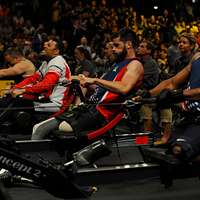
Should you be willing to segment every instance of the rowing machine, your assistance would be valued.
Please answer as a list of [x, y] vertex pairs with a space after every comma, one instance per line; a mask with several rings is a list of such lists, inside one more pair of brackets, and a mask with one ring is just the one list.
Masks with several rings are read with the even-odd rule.
[[10, 171], [14, 175], [20, 176], [26, 179], [31, 180], [32, 183], [42, 187], [51, 194], [57, 197], [62, 198], [85, 198], [89, 196], [93, 192], [93, 188], [89, 187], [86, 189], [79, 186], [73, 182], [73, 177], [76, 173], [76, 166], [82, 165], [87, 165], [99, 158], [103, 156], [107, 155], [111, 152], [107, 149], [104, 141], [98, 141], [89, 146], [74, 154], [74, 160], [71, 161], [62, 165], [57, 165], [50, 161], [40, 157], [37, 162], [34, 161], [30, 158], [20, 153], [14, 146], [15, 142], [6, 138], [0, 138], [0, 167]]

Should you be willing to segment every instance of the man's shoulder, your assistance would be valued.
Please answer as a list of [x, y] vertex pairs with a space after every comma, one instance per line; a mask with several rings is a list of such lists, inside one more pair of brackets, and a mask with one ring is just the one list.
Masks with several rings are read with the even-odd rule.
[[144, 69], [143, 65], [140, 61], [135, 59], [136, 60], [132, 60], [127, 66], [127, 71], [129, 71], [131, 73], [137, 73], [139, 75], [144, 73]]
[[127, 67], [131, 67], [129, 66], [134, 67], [143, 67], [143, 65], [141, 61], [139, 60], [141, 59], [135, 58], [133, 59], [129, 62]]
[[65, 61], [64, 57], [60, 55], [58, 55], [54, 57], [48, 62], [59, 61], [61, 60], [62, 62], [64, 60]]
[[192, 62], [193, 62], [198, 59], [200, 58], [200, 52], [197, 52], [192, 56], [191, 61]]
[[24, 67], [34, 67], [34, 65], [30, 60], [26, 59], [24, 60], [23, 60], [16, 64], [16, 65]]
[[48, 66], [55, 66], [53, 65], [58, 66], [65, 66], [66, 64], [66, 60], [60, 55], [57, 56], [53, 58], [48, 62]]

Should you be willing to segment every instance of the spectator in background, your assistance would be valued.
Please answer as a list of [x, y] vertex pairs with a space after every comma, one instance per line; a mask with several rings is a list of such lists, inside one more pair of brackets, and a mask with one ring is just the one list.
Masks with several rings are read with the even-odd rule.
[[171, 69], [175, 68], [175, 61], [176, 61], [179, 56], [180, 58], [180, 50], [178, 46], [178, 39], [176, 35], [174, 35], [170, 45], [168, 48], [167, 53], [168, 57], [168, 61], [169, 69]]
[[113, 49], [114, 45], [113, 47], [113, 42], [107, 42], [104, 48], [104, 57], [105, 59], [104, 64], [105, 62], [103, 69], [104, 67], [104, 74], [107, 70], [108, 72], [112, 67], [115, 62], [115, 55], [113, 53]]
[[32, 41], [31, 41], [28, 39], [27, 38], [24, 42], [24, 45], [22, 51], [24, 56], [27, 57], [28, 57], [29, 54], [33, 51], [32, 48]]
[[170, 70], [169, 68], [168, 61], [167, 46], [165, 44], [161, 43], [158, 49], [158, 56], [157, 61], [160, 67], [160, 80], [163, 80], [168, 78], [169, 74], [169, 70]]
[[62, 42], [63, 46], [63, 56], [67, 62], [70, 68], [71, 74], [75, 74], [74, 73], [76, 66], [76, 62], [74, 58], [74, 52], [70, 52], [73, 50], [71, 49], [70, 49], [68, 45], [68, 41], [67, 40], [63, 40]]
[[[91, 60], [91, 57], [88, 51], [88, 50], [81, 46], [77, 46], [75, 49], [74, 54], [74, 56], [77, 62], [74, 75], [76, 75], [82, 74], [87, 77], [95, 77], [96, 75], [96, 67]], [[88, 90], [88, 88], [82, 88], [82, 90], [83, 94], [87, 97], [91, 95], [90, 94], [92, 90]], [[78, 104], [80, 103], [80, 99], [76, 99], [78, 100], [74, 103]], [[77, 76], [73, 77], [75, 78]]]
[[101, 56], [94, 59], [93, 60], [95, 64], [97, 71], [97, 77], [101, 77], [104, 74], [111, 69], [115, 61], [115, 57], [113, 53], [113, 42], [109, 41], [110, 42], [106, 42], [105, 46], [103, 47], [101, 52]]
[[[179, 38], [178, 47], [180, 51], [180, 56], [176, 59], [174, 67], [170, 72], [170, 76], [175, 75], [178, 73], [186, 66], [190, 63], [191, 59], [196, 52], [197, 51], [196, 46], [196, 39], [192, 34], [188, 33], [182, 33]], [[180, 109], [180, 106], [174, 106], [172, 109], [174, 114], [173, 115], [173, 121], [176, 123], [181, 121], [185, 116], [185, 111], [184, 113], [182, 109]], [[185, 88], [187, 87], [187, 83], [183, 83], [185, 84], [181, 84], [177, 87], [181, 88]]]
[[44, 26], [43, 24], [39, 24], [33, 35], [32, 44], [33, 51], [38, 52], [36, 53], [40, 53], [42, 49], [43, 41], [44, 43], [42, 36], [44, 33]]
[[84, 47], [89, 53], [91, 56], [92, 51], [91, 53], [91, 48], [92, 47], [88, 46], [88, 41], [86, 37], [87, 36], [83, 36], [80, 41], [80, 46]]
[[155, 87], [158, 83], [159, 79], [159, 66], [156, 61], [152, 58], [153, 51], [154, 49], [154, 45], [149, 41], [145, 39], [139, 44], [137, 51], [137, 57], [138, 55], [144, 65], [144, 76], [143, 87], [148, 90], [151, 88]]
[[33, 26], [31, 21], [30, 20], [26, 20], [25, 22], [25, 26], [23, 27], [24, 31], [24, 34], [27, 35], [33, 35], [35, 30], [35, 27]]
[[27, 55], [27, 59], [28, 59], [35, 65], [36, 69], [40, 69], [39, 68], [44, 60], [40, 58], [40, 54], [37, 53], [33, 51], [31, 52]]
[[94, 77], [96, 73], [96, 68], [92, 62], [91, 59], [91, 57], [87, 49], [86, 49], [82, 46], [78, 46], [75, 48], [74, 55], [74, 56], [77, 62], [77, 65], [75, 71], [75, 75], [82, 74], [84, 74], [86, 77], [91, 76], [89, 77]]
[[[171, 108], [165, 108], [167, 109], [161, 108], [158, 109], [159, 114], [161, 130], [161, 138], [154, 143], [156, 145], [162, 145], [167, 143], [169, 139], [171, 134], [172, 118], [173, 114]], [[167, 46], [161, 43], [160, 48], [158, 62], [160, 66], [160, 81], [167, 79], [169, 76], [169, 70], [170, 70], [168, 62]]]
[[59, 0], [55, 0], [52, 5], [52, 21], [54, 26], [56, 27], [58, 23], [61, 18], [61, 5]]
[[2, 67], [4, 62], [3, 54], [5, 46], [4, 45], [2, 41], [0, 39], [0, 67]]
[[[157, 85], [159, 81], [159, 66], [157, 62], [152, 58], [153, 48], [154, 48], [152, 43], [151, 42], [147, 40], [143, 40], [139, 45], [137, 49], [137, 55], [141, 60], [144, 66], [144, 78], [142, 86], [142, 89], [146, 90], [150, 90], [151, 89]], [[153, 105], [143, 105], [141, 109], [141, 113], [144, 124], [144, 130], [147, 131], [151, 131], [153, 130], [152, 119], [152, 113]]]
[[188, 64], [191, 59], [191, 58], [194, 54], [196, 50], [196, 39], [192, 34], [188, 33], [182, 33], [179, 38], [178, 47], [180, 51], [180, 55], [179, 58], [176, 59], [175, 63], [174, 68], [173, 68], [171, 73], [174, 75], [178, 73], [180, 71]]
[[75, 49], [76, 46], [79, 45], [81, 37], [84, 35], [85, 35], [85, 31], [83, 27], [82, 26], [81, 22], [81, 18], [77, 16], [74, 16], [72, 19], [72, 28], [70, 30], [70, 40], [68, 40], [69, 42], [69, 48]]

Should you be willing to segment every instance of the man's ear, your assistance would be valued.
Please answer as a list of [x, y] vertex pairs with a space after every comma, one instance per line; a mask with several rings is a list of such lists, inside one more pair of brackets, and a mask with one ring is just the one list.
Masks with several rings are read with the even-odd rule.
[[55, 53], [58, 54], [60, 54], [60, 50], [59, 49], [55, 49]]
[[149, 49], [147, 49], [147, 53], [150, 55], [151, 54], [151, 50]]
[[126, 47], [127, 49], [132, 48], [132, 42], [131, 41], [127, 41], [126, 43]]

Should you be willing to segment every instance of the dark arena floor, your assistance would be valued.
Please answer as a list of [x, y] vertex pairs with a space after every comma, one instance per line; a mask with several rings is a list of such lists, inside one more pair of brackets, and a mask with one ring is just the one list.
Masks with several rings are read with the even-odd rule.
[[[132, 169], [129, 165], [126, 170], [115, 172], [112, 170], [101, 170], [101, 172], [93, 172], [85, 168], [80, 169], [75, 182], [79, 185], [90, 185], [98, 187], [98, 191], [87, 198], [82, 198], [81, 199], [102, 200], [110, 199], [117, 200], [133, 199], [136, 200], [154, 200], [158, 199], [167, 200], [175, 200], [180, 199], [185, 200], [192, 199], [196, 200], [200, 198], [200, 180], [196, 177], [192, 178], [178, 179], [173, 180], [173, 186], [167, 189], [161, 184], [159, 176], [159, 167], [155, 165], [151, 167], [142, 167], [137, 163]], [[53, 196], [43, 189], [33, 185], [29, 184], [17, 184], [12, 187], [6, 187], [7, 192], [11, 195], [12, 200], [55, 200], [62, 199]], [[137, 148], [131, 150], [132, 155], [135, 159], [131, 162], [140, 163], [141, 159], [141, 156]], [[99, 166], [102, 163], [109, 168], [110, 163], [111, 159], [109, 157], [105, 158], [99, 160]], [[43, 152], [44, 157], [55, 157], [56, 154], [49, 152]], [[125, 149], [121, 156], [130, 154], [129, 149]], [[112, 155], [112, 159], [116, 161], [116, 155]], [[80, 199], [80, 198], [75, 198], [76, 200]]]
[[[138, 147], [128, 145], [124, 143], [121, 147], [117, 148], [113, 145], [112, 149], [112, 153], [108, 156], [102, 158], [95, 162], [96, 168], [93, 166], [78, 168], [73, 180], [78, 186], [94, 186], [99, 189], [89, 197], [85, 198], [72, 198], [78, 200], [82, 199], [101, 200], [124, 200], [128, 199], [141, 200], [175, 200], [179, 199], [184, 200], [192, 199], [197, 200], [200, 198], [200, 181], [198, 177], [178, 179], [174, 179], [172, 187], [166, 189], [160, 180], [160, 168], [158, 163], [145, 161]], [[49, 193], [44, 189], [29, 183], [30, 184], [20, 183], [15, 184], [10, 187], [5, 186], [6, 192], [12, 197], [5, 200], [44, 200], [73, 199], [71, 198], [58, 198]], [[58, 155], [48, 142], [36, 143], [27, 143], [24, 137], [25, 136], [13, 135], [19, 141], [25, 141], [25, 143], [17, 143], [18, 147], [22, 152], [34, 159], [36, 159], [40, 156], [55, 163], [65, 163], [65, 158]]]
[[[143, 179], [135, 181], [134, 180], [130, 181], [125, 181], [113, 183], [111, 184], [97, 185], [98, 191], [89, 198], [88, 199], [98, 200], [115, 199], [123, 200], [127, 199], [144, 200], [154, 200], [158, 199], [167, 200], [174, 200], [179, 199], [186, 200], [190, 199], [190, 200], [194, 199], [195, 200], [199, 199], [200, 195], [200, 191], [199, 189], [200, 185], [200, 181], [196, 178], [191, 178], [183, 180], [176, 180], [173, 187], [169, 189], [165, 189], [160, 183], [160, 181], [156, 178], [152, 179]], [[49, 194], [44, 190], [26, 186], [22, 186], [18, 187], [15, 187], [7, 189], [13, 200], [56, 200], [60, 199], [53, 196]]]

